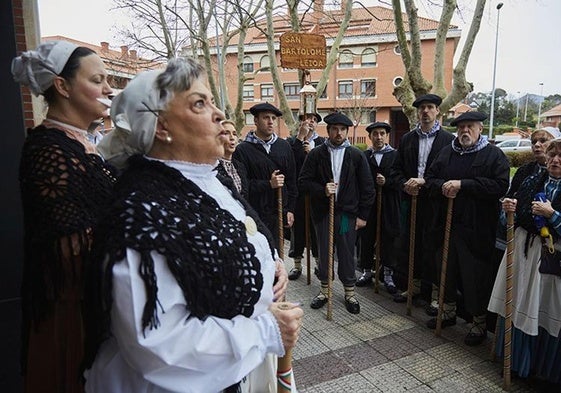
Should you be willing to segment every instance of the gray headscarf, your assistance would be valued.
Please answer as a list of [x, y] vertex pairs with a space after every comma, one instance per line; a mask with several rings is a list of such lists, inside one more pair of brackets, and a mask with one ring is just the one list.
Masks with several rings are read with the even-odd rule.
[[131, 155], [148, 153], [151, 149], [154, 141], [159, 107], [159, 93], [155, 82], [162, 70], [151, 70], [140, 73], [130, 81], [124, 90], [113, 99], [110, 112], [111, 118], [115, 125], [115, 129], [105, 136], [99, 143], [97, 147], [101, 155], [114, 166], [121, 169], [126, 166], [126, 161]]
[[11, 71], [15, 81], [29, 87], [32, 93], [36, 96], [44, 93], [48, 88], [52, 86], [54, 80], [62, 71], [71, 55], [78, 46], [72, 43], [65, 41], [48, 41], [38, 46], [36, 50], [27, 51], [12, 60]]

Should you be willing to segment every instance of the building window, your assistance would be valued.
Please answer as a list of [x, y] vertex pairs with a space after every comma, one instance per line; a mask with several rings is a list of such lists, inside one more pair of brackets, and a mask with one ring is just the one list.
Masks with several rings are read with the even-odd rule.
[[377, 113], [376, 110], [373, 110], [369, 112], [369, 121], [367, 122], [371, 123], [376, 122]]
[[250, 85], [244, 85], [243, 88], [243, 100], [246, 101], [253, 101], [254, 99], [254, 87], [251, 83]]
[[372, 123], [376, 121], [376, 111], [371, 108], [364, 108], [363, 112], [361, 114], [361, 123], [364, 124], [368, 124]]
[[245, 124], [248, 125], [254, 125], [254, 115], [252, 114], [248, 111], [244, 111], [245, 120]]
[[401, 49], [399, 45], [399, 44], [395, 46], [394, 49], [394, 53], [397, 55], [401, 55]]
[[361, 59], [361, 65], [364, 66], [376, 66], [376, 52], [371, 48], [367, 48], [362, 52]]
[[361, 83], [361, 88], [360, 93], [362, 98], [369, 97], [374, 97], [376, 94], [376, 81], [374, 80], [362, 80]]
[[268, 55], [263, 55], [265, 56], [261, 57], [260, 63], [260, 67], [261, 69], [265, 68], [269, 68], [270, 66], [270, 60]]
[[402, 83], [403, 79], [402, 77], [398, 76], [393, 79], [393, 86], [396, 87], [400, 85]]
[[249, 56], [245, 56], [244, 59], [243, 65], [243, 69], [244, 73], [250, 73], [254, 72], [254, 68], [253, 59]]
[[339, 68], [352, 68], [353, 66], [353, 55], [351, 51], [349, 50], [343, 50], [339, 55]]
[[[326, 99], [327, 97], [327, 84], [326, 87], [321, 95], [321, 96], [318, 97], [321, 99]], [[317, 90], [318, 83], [316, 82], [317, 83], [312, 83], [312, 86]]]
[[292, 100], [299, 99], [300, 97], [299, 92], [300, 88], [299, 84], [295, 83], [287, 83], [283, 85], [283, 87], [285, 95], [288, 100]]
[[352, 98], [353, 94], [353, 82], [351, 81], [339, 81], [338, 84], [338, 94], [339, 98]]
[[261, 98], [262, 100], [266, 100], [273, 99], [273, 97], [274, 89], [272, 84], [262, 84], [261, 87]]

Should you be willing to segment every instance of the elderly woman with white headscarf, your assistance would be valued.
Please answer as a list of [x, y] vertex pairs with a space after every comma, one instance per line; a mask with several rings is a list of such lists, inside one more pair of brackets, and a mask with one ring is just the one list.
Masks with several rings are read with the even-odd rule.
[[108, 76], [101, 59], [90, 49], [62, 41], [52, 41], [41, 44], [36, 50], [24, 52], [12, 61], [12, 71], [14, 80], [29, 88], [35, 96], [43, 96], [48, 106], [46, 118], [40, 125], [28, 131], [22, 152], [19, 175], [24, 215], [24, 270], [22, 286], [23, 332], [22, 362], [26, 392], [83, 392], [79, 369], [83, 354], [82, 297], [85, 267], [89, 258], [92, 235], [105, 200], [109, 198], [114, 178], [109, 167], [105, 164], [88, 138], [87, 130], [91, 123], [101, 118], [107, 110], [108, 96], [112, 91], [108, 83]]
[[230, 181], [217, 175], [215, 168], [221, 156], [227, 135], [221, 123], [225, 115], [214, 105], [204, 70], [194, 59], [171, 59], [165, 71], [148, 71], [137, 76], [112, 103], [111, 114], [117, 128], [102, 140], [100, 148], [108, 160], [126, 168], [116, 185], [113, 201], [99, 232], [100, 242], [95, 247], [99, 254], [97, 300], [101, 300], [91, 321], [102, 322], [97, 330], [96, 357], [86, 375], [86, 392], [222, 392], [237, 391], [260, 392], [276, 391], [274, 355], [282, 356], [297, 340], [303, 311], [291, 303], [274, 303], [275, 299], [283, 297], [288, 280], [281, 261], [277, 259], [270, 234]]

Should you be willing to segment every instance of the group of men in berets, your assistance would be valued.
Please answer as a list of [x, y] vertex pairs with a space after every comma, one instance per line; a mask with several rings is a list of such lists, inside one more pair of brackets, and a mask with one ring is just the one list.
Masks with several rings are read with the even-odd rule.
[[[348, 313], [360, 313], [360, 305], [355, 294], [355, 286], [369, 286], [373, 284], [375, 247], [379, 246], [380, 266], [378, 276], [396, 302], [406, 302], [408, 292], [398, 292], [393, 272], [400, 271], [402, 279], [406, 276], [409, 253], [413, 253], [414, 270], [411, 296], [417, 305], [424, 304], [426, 313], [434, 318], [437, 314], [440, 265], [445, 252], [448, 257], [442, 327], [456, 324], [456, 292], [461, 288], [466, 310], [473, 318], [472, 326], [464, 341], [468, 345], [477, 345], [484, 341], [487, 333], [485, 318], [487, 303], [492, 283], [492, 257], [500, 205], [498, 201], [506, 193], [509, 182], [509, 164], [504, 154], [481, 134], [486, 115], [479, 112], [466, 112], [452, 121], [451, 125], [457, 127], [457, 136], [441, 128], [439, 121], [441, 98], [433, 94], [424, 94], [414, 101], [419, 120], [413, 129], [402, 137], [396, 150], [388, 142], [391, 125], [385, 122], [374, 122], [366, 127], [371, 144], [365, 152], [351, 145], [347, 137], [353, 122], [345, 114], [337, 112], [327, 115], [323, 120], [327, 125], [327, 138], [320, 137], [315, 130], [322, 117], [316, 113], [302, 114], [296, 134], [286, 140], [279, 138], [275, 131], [281, 111], [269, 103], [256, 104], [249, 111], [254, 115], [255, 127], [235, 149], [231, 160], [242, 167], [248, 200], [277, 240], [279, 227], [278, 196], [281, 189], [284, 226], [292, 228], [289, 256], [295, 261], [288, 279], [295, 280], [301, 276], [303, 252], [306, 245], [305, 226], [308, 219], [312, 227], [310, 249], [317, 262], [316, 274], [321, 283], [320, 292], [311, 300], [311, 308], [319, 309], [328, 302], [328, 258], [335, 251], [337, 258], [337, 275], [344, 288], [344, 302]], [[443, 249], [447, 215], [452, 220], [447, 249]], [[415, 220], [414, 224], [415, 248], [409, 251], [411, 220]], [[355, 259], [357, 244], [361, 276], [356, 278], [357, 263]], [[427, 321], [427, 326], [434, 329], [437, 321], [433, 318]], [[330, 212], [330, 198], [335, 200], [332, 218]], [[310, 217], [307, 217], [306, 198], [309, 198]], [[329, 250], [331, 235], [335, 250]], [[330, 234], [330, 217], [333, 221], [333, 230]]]

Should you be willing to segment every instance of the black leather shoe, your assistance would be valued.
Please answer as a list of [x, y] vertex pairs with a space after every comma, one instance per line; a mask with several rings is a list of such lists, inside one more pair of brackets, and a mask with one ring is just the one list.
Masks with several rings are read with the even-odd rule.
[[291, 280], [295, 280], [299, 278], [301, 276], [302, 272], [301, 270], [296, 268], [292, 268], [289, 273], [288, 275], [288, 279]]
[[362, 274], [357, 280], [355, 285], [358, 287], [368, 287], [373, 285], [373, 279], [371, 275]]
[[[456, 325], [456, 316], [452, 318], [446, 319], [442, 319], [441, 326], [441, 328], [443, 328]], [[436, 329], [437, 319], [438, 318], [432, 318], [426, 322], [426, 326], [430, 329]]]
[[354, 314], [359, 314], [360, 312], [360, 305], [356, 299], [355, 297], [354, 300], [350, 301], [352, 300], [345, 299], [345, 305], [348, 312]]
[[425, 309], [425, 312], [428, 316], [435, 317], [438, 315], [438, 308], [433, 306], [432, 304], [428, 304]]
[[483, 330], [479, 328], [472, 328], [466, 336], [464, 340], [464, 343], [468, 346], [476, 346], [481, 344], [486, 340], [487, 336], [487, 330]]
[[318, 295], [314, 298], [313, 299], [310, 306], [311, 306], [312, 309], [319, 309], [321, 308], [327, 303], [328, 299], [327, 297]]

